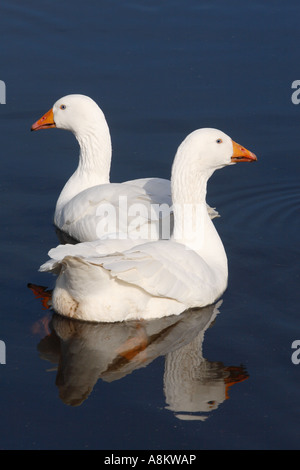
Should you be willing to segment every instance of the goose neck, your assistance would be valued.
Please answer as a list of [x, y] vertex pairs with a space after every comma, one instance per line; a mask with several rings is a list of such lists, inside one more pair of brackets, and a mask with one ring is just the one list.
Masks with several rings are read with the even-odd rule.
[[211, 266], [216, 264], [227, 265], [227, 260], [224, 248], [222, 242], [208, 213], [206, 202], [207, 184], [208, 179], [211, 175], [210, 170], [205, 170], [199, 174], [195, 171], [193, 172], [191, 168], [187, 169], [182, 167], [180, 172], [176, 167], [172, 180], [172, 195], [173, 201], [174, 223], [173, 239], [178, 242], [184, 244], [187, 248], [196, 252]]
[[65, 205], [78, 194], [87, 189], [97, 185], [107, 184], [111, 180], [109, 179], [111, 160], [111, 140], [107, 124], [106, 127], [100, 129], [96, 127], [89, 127], [88, 131], [82, 131], [74, 133], [80, 147], [79, 160], [78, 167], [66, 183], [61, 192], [56, 205], [55, 218], [55, 222], [58, 226], [58, 220]]
[[111, 162], [111, 141], [109, 133], [98, 132], [97, 129], [89, 129], [89, 131], [75, 134], [77, 140], [80, 148], [78, 171], [85, 174], [93, 174], [93, 178], [96, 174], [98, 180], [97, 184], [104, 184], [109, 182], [109, 178]]

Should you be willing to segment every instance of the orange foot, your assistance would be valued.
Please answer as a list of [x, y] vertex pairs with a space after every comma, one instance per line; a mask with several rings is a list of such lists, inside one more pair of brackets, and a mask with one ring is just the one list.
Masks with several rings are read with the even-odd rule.
[[[34, 284], [29, 283], [28, 286], [34, 293], [36, 299], [40, 299], [42, 303], [44, 309], [48, 309], [51, 307], [51, 303], [52, 291], [47, 290], [47, 288], [43, 286], [39, 286]], [[43, 318], [36, 322], [32, 326], [32, 330], [33, 334], [36, 334], [42, 336], [46, 336], [51, 334], [49, 327], [49, 323], [51, 318], [50, 314], [46, 314]]]
[[229, 397], [229, 390], [233, 385], [248, 379], [249, 375], [243, 365], [239, 366], [229, 366], [224, 368], [225, 371], [229, 372], [229, 374], [227, 378], [225, 378], [226, 390], [226, 399], [230, 398]]
[[33, 292], [35, 296], [37, 299], [41, 299], [42, 304], [44, 309], [48, 309], [51, 307], [51, 303], [52, 291], [47, 290], [47, 288], [43, 286], [39, 286], [34, 284], [29, 283], [28, 286]]

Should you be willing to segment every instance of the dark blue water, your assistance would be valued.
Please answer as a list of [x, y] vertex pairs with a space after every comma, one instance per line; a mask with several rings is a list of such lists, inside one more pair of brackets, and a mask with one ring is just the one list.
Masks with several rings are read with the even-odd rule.
[[[6, 104], [0, 105], [1, 159], [0, 193], [1, 201], [1, 303], [0, 338], [6, 344], [6, 364], [0, 365], [1, 386], [0, 448], [5, 449], [299, 449], [299, 388], [300, 366], [292, 362], [292, 342], [300, 338], [299, 294], [300, 124], [300, 107], [292, 103], [292, 81], [300, 79], [298, 46], [300, 38], [298, 1], [252, 1], [147, 0], [48, 1], [42, 2], [2, 1], [0, 20], [1, 41], [0, 60], [0, 79], [6, 83]], [[69, 322], [53, 315], [26, 285], [30, 283], [52, 290], [54, 278], [37, 270], [47, 258], [47, 251], [58, 243], [52, 220], [56, 200], [63, 185], [77, 165], [77, 144], [72, 134], [56, 129], [30, 134], [30, 126], [60, 97], [70, 93], [81, 93], [91, 96], [105, 112], [111, 131], [113, 145], [112, 182], [152, 175], [169, 178], [171, 165], [177, 146], [189, 132], [200, 127], [217, 127], [257, 154], [258, 162], [252, 165], [236, 165], [216, 173], [209, 182], [208, 202], [222, 214], [215, 222], [227, 252], [229, 264], [229, 285], [217, 310], [212, 307], [200, 313], [143, 325], [93, 326]]]

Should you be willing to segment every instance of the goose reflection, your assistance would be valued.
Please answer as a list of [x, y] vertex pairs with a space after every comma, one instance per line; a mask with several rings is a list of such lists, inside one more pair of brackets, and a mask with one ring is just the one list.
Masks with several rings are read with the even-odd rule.
[[[38, 343], [38, 350], [42, 359], [58, 364], [56, 382], [61, 400], [67, 405], [76, 406], [81, 405], [88, 397], [99, 379], [110, 382], [121, 379], [135, 370], [146, 366], [159, 356], [165, 356], [165, 364], [163, 386], [167, 409], [172, 411], [178, 419], [191, 420], [204, 420], [229, 397], [229, 387], [248, 378], [248, 374], [243, 366], [227, 367], [221, 362], [212, 362], [204, 358], [202, 353], [205, 331], [214, 324], [222, 301], [215, 304], [204, 308], [188, 310], [178, 316], [165, 317], [157, 320], [110, 323], [89, 323], [67, 318], [53, 313], [49, 324], [50, 332]], [[51, 306], [50, 291], [42, 287], [30, 285], [36, 296], [42, 300], [44, 308]]]

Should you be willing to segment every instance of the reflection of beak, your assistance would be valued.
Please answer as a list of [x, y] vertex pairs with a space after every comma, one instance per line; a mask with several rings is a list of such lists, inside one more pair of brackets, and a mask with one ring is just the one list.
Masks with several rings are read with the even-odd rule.
[[32, 125], [31, 130], [32, 131], [38, 130], [41, 129], [45, 129], [49, 128], [56, 127], [54, 120], [53, 111], [52, 107], [48, 112], [44, 114], [41, 118]]
[[238, 162], [248, 162], [257, 161], [257, 158], [255, 154], [248, 150], [244, 148], [244, 147], [233, 141], [232, 140], [233, 150], [233, 154], [231, 158], [231, 161], [235, 163]]

